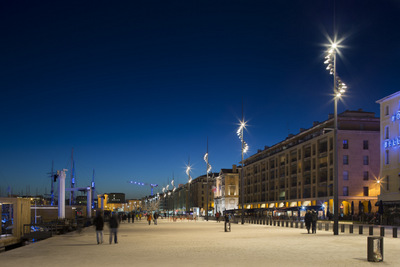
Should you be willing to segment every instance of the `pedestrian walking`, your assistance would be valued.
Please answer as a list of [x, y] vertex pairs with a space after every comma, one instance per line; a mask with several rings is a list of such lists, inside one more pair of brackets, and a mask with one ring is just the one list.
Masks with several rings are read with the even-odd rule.
[[134, 211], [132, 211], [132, 223], [134, 223], [135, 217], [136, 216]]
[[151, 225], [152, 216], [151, 213], [148, 213], [147, 216], [147, 220], [149, 225]]
[[306, 213], [304, 218], [306, 227], [308, 234], [310, 233], [310, 230], [312, 222], [312, 214], [310, 210], [309, 209]]
[[153, 216], [154, 216], [154, 224], [157, 225], [157, 220], [159, 216], [157, 212], [155, 212]]
[[312, 210], [312, 233], [315, 234], [316, 234], [316, 225], [318, 218], [318, 216], [315, 210]]
[[103, 236], [104, 220], [102, 215], [101, 212], [98, 212], [96, 217], [95, 218], [93, 222], [95, 226], [96, 230], [96, 232], [97, 244], [103, 243]]
[[109, 243], [112, 244], [112, 239], [114, 235], [114, 243], [117, 244], [117, 234], [118, 224], [119, 226], [118, 218], [117, 214], [114, 213], [110, 219], [109, 223], [110, 233]]
[[220, 222], [220, 214], [218, 211], [216, 214], [216, 218], [217, 222]]
[[128, 211], [127, 217], [128, 219], [128, 223], [130, 223], [131, 215]]

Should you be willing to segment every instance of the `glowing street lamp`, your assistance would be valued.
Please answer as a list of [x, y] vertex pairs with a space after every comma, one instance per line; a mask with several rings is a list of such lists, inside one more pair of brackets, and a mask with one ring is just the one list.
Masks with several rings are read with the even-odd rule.
[[337, 75], [336, 70], [336, 54], [338, 50], [338, 45], [335, 43], [333, 43], [330, 48], [329, 48], [325, 57], [325, 62], [323, 63], [327, 65], [326, 68], [333, 77], [334, 104], [334, 157], [334, 190], [333, 194], [334, 202], [334, 224], [333, 228], [334, 232], [334, 236], [339, 234], [339, 225], [338, 221], [339, 217], [339, 210], [338, 187], [338, 155], [337, 132], [337, 105], [338, 101], [341, 97], [346, 91], [347, 87], [341, 80]]
[[191, 204], [190, 197], [190, 187], [192, 180], [192, 178], [190, 174], [191, 168], [190, 162], [190, 158], [189, 157], [188, 164], [186, 167], [186, 173], [188, 176], [188, 202], [187, 209], [189, 212], [190, 215], [190, 208]]
[[241, 141], [241, 161], [242, 165], [241, 172], [241, 195], [240, 193], [241, 199], [241, 205], [242, 209], [241, 218], [241, 224], [244, 224], [244, 159], [243, 155], [248, 151], [249, 147], [245, 141], [244, 140], [243, 133], [244, 135], [244, 130], [246, 127], [246, 123], [243, 118], [243, 113], [242, 116], [242, 120], [241, 120], [239, 125], [240, 125], [237, 131], [237, 134], [239, 138]]
[[209, 165], [208, 156], [208, 138], [207, 140], [207, 151], [204, 156], [204, 160], [206, 163], [206, 196], [206, 221], [208, 221], [208, 203], [209, 193], [208, 189], [209, 187], [208, 183], [209, 173], [211, 172], [212, 168], [210, 164]]

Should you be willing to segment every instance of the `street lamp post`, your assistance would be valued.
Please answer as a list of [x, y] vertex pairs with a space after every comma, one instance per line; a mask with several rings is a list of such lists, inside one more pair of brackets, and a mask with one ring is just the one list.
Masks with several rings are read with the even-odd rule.
[[207, 139], [207, 151], [205, 155], [204, 154], [204, 159], [206, 163], [206, 221], [208, 221], [208, 211], [209, 211], [208, 207], [209, 191], [209, 187], [208, 183], [209, 179], [209, 171], [210, 173], [212, 168], [210, 164], [209, 165], [208, 156], [208, 137]]
[[241, 205], [242, 209], [241, 216], [241, 224], [244, 224], [244, 153], [246, 153], [247, 152], [249, 147], [248, 146], [243, 137], [244, 130], [246, 126], [246, 124], [243, 118], [243, 114], [242, 116], [242, 120], [240, 122], [240, 126], [237, 131], [237, 134], [239, 138], [241, 141], [241, 161], [242, 165], [241, 174], [241, 200]]
[[192, 180], [191, 176], [190, 175], [191, 168], [190, 163], [190, 157], [188, 163], [188, 164], [186, 168], [186, 173], [188, 176], [188, 201], [187, 210], [189, 211], [189, 215], [190, 213], [190, 187]]
[[338, 187], [338, 143], [337, 139], [338, 123], [337, 107], [338, 101], [342, 95], [346, 91], [347, 87], [340, 79], [337, 75], [336, 70], [336, 60], [337, 44], [333, 43], [327, 53], [324, 63], [328, 65], [326, 69], [329, 70], [330, 74], [333, 75], [333, 80], [334, 102], [334, 135], [333, 139], [334, 145], [334, 174], [333, 199], [334, 223], [333, 227], [334, 235], [339, 235], [339, 225], [338, 221], [339, 217], [339, 210]]

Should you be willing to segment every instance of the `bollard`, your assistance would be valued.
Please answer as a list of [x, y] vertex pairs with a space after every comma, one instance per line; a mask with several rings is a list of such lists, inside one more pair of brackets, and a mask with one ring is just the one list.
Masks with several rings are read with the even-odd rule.
[[344, 233], [345, 231], [345, 226], [343, 223], [341, 226], [341, 232]]
[[277, 226], [280, 226], [280, 221], [278, 221], [277, 224]]
[[397, 227], [393, 227], [392, 232], [393, 230], [393, 238], [397, 238]]
[[380, 228], [380, 236], [383, 237], [385, 236], [385, 229], [382, 225]]
[[273, 226], [276, 226], [276, 221], [273, 221]]
[[353, 225], [349, 225], [349, 233], [352, 234], [353, 232]]
[[368, 256], [367, 254], [368, 261], [377, 262], [383, 261], [383, 237], [368, 237]]
[[359, 234], [362, 235], [363, 233], [363, 227], [361, 224], [359, 227]]
[[329, 231], [329, 223], [326, 223], [325, 226], [325, 231]]
[[369, 235], [373, 235], [373, 226], [369, 226]]
[[291, 221], [290, 226], [292, 229], [293, 227], [293, 221]]
[[282, 221], [281, 226], [284, 227], [285, 226], [285, 222], [283, 221]]
[[266, 219], [264, 217], [263, 221], [263, 225], [266, 225]]
[[304, 227], [304, 222], [301, 222], [300, 227], [302, 230]]
[[225, 232], [231, 232], [231, 226], [230, 222], [225, 221]]
[[322, 229], [322, 223], [318, 223], [318, 230], [321, 231]]
[[289, 227], [289, 221], [286, 221], [286, 227]]
[[296, 220], [295, 224], [295, 228], [298, 228], [298, 222]]

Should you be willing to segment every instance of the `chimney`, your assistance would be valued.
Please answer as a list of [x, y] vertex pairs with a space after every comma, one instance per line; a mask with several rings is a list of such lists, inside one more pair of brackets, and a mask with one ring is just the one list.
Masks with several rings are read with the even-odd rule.
[[313, 123], [313, 127], [319, 124], [319, 121], [314, 121]]
[[232, 167], [232, 172], [235, 173], [237, 172], [237, 168], [235, 164], [233, 164]]

